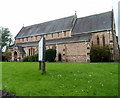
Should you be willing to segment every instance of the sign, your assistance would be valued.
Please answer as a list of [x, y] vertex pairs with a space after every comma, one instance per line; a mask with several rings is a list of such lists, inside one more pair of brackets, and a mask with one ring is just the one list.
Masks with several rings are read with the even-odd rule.
[[45, 39], [43, 35], [39, 42], [38, 49], [38, 61], [44, 62], [45, 60]]

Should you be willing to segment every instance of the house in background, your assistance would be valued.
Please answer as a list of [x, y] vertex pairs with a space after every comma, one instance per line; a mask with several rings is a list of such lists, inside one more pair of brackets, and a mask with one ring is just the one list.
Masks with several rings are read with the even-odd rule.
[[119, 60], [118, 59], [118, 43], [116, 39], [115, 25], [114, 22], [113, 11], [103, 13], [80, 18], [77, 18], [77, 17], [76, 13], [75, 15], [59, 19], [29, 26], [23, 27], [22, 28], [18, 33], [15, 38], [15, 43], [9, 50], [11, 51], [12, 55], [12, 61], [22, 61], [25, 56], [30, 56], [38, 53], [38, 42], [43, 34], [46, 40], [46, 49], [50, 49], [53, 48], [57, 50], [56, 59], [56, 61], [71, 62], [90, 62], [90, 49], [92, 45], [97, 45], [104, 46], [109, 45], [110, 48], [113, 55], [112, 59], [115, 61]]

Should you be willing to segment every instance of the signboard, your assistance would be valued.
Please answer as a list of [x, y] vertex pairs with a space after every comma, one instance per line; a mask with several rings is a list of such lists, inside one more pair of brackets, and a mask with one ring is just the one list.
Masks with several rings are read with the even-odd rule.
[[38, 61], [44, 62], [45, 60], [45, 39], [43, 35], [39, 42], [38, 49]]

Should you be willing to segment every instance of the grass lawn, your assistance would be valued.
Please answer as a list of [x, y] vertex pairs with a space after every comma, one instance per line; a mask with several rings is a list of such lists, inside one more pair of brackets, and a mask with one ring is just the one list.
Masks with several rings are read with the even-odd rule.
[[2, 89], [8, 92], [21, 96], [114, 96], [118, 95], [118, 63], [47, 63], [46, 67], [47, 69], [47, 74], [43, 75], [41, 75], [41, 71], [39, 70], [38, 69], [38, 63], [36, 62], [3, 62], [2, 65]]

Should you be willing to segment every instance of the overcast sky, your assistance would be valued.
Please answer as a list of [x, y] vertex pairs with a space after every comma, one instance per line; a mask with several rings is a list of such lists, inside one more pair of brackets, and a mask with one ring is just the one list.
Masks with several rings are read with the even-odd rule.
[[[0, 26], [9, 28], [9, 29], [14, 37], [16, 36], [16, 35], [22, 27], [24, 23], [24, 27], [25, 26], [31, 25], [48, 21], [65, 17], [70, 16], [75, 14], [75, 11], [77, 11], [77, 15], [78, 17], [82, 17], [94, 14], [110, 11], [112, 10], [112, 6], [113, 7], [115, 11], [115, 15], [117, 15], [117, 2], [120, 1], [120, 0], [0, 0]], [[117, 22], [117, 17], [116, 20]]]

